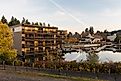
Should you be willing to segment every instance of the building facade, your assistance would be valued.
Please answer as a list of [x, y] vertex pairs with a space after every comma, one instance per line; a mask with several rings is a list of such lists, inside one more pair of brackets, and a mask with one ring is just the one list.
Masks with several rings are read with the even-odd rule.
[[[63, 41], [62, 36], [63, 38], [62, 34], [59, 34], [58, 31], [59, 31], [57, 27], [47, 27], [43, 26], [33, 25], [21, 24], [23, 25], [14, 26], [10, 28], [14, 31], [13, 32], [14, 46], [13, 47], [18, 50], [18, 55], [19, 55], [26, 59], [26, 60], [33, 61], [49, 60], [50, 61], [56, 60], [58, 56], [58, 49], [62, 48], [61, 47], [62, 41]], [[65, 35], [64, 33], [63, 35]]]

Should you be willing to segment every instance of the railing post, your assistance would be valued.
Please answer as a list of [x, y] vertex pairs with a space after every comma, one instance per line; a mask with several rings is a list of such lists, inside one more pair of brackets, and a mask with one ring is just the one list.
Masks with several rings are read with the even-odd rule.
[[5, 61], [3, 61], [3, 68], [5, 71]]
[[16, 63], [15, 65], [16, 61], [13, 61], [13, 65], [15, 68], [15, 72], [16, 70]]

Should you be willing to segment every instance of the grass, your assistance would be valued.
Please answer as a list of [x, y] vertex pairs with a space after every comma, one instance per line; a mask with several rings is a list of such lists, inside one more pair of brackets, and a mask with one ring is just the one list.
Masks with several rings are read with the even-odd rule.
[[18, 76], [24, 76], [37, 78], [35, 77], [46, 77], [55, 78], [62, 79], [66, 79], [70, 81], [107, 81], [105, 80], [101, 80], [88, 78], [78, 77], [72, 77], [59, 75], [56, 75], [44, 73], [31, 72], [27, 72], [13, 71], [8, 71], [4, 70], [4, 72], [2, 69], [0, 72], [2, 71], [2, 72], [14, 74]]

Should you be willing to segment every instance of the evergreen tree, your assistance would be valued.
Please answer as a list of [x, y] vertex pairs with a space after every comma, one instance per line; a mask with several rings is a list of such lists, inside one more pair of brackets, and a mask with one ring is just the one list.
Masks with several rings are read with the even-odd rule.
[[73, 36], [72, 32], [68, 32], [70, 33], [66, 36], [68, 37], [72, 37]]
[[11, 20], [8, 25], [11, 26], [17, 25], [20, 24], [20, 21], [15, 18], [12, 16]]
[[27, 18], [25, 21], [25, 24], [31, 24], [28, 20]]
[[94, 28], [92, 27], [90, 27], [89, 31], [91, 35], [94, 34]]
[[33, 21], [32, 24], [33, 25], [35, 25]]
[[42, 26], [42, 23], [40, 21], [39, 25]]
[[35, 25], [39, 25], [37, 21], [35, 24]]
[[85, 30], [85, 32], [88, 32], [89, 31], [87, 27]]
[[50, 24], [48, 24], [48, 27], [50, 27]]
[[23, 19], [21, 23], [24, 24], [25, 22], [25, 18], [23, 16]]
[[43, 26], [46, 26], [45, 22], [44, 24], [43, 22]]
[[7, 20], [4, 16], [3, 14], [1, 21], [3, 24], [8, 24]]

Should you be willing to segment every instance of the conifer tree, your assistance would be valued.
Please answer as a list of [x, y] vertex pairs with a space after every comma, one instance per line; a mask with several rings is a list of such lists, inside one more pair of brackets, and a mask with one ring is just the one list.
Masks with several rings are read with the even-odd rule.
[[4, 15], [3, 15], [1, 19], [1, 22], [4, 24], [8, 24], [7, 20]]

